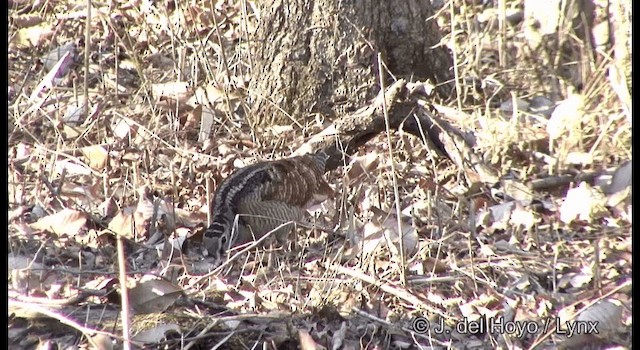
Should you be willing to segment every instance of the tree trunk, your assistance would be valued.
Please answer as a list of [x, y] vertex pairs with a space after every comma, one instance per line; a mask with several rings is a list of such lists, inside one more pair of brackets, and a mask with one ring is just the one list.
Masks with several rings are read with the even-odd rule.
[[249, 94], [252, 111], [248, 117], [249, 124], [255, 129], [274, 125], [296, 125], [301, 128], [318, 113], [331, 119], [355, 110], [364, 105], [380, 91], [377, 58], [379, 52], [384, 63], [395, 78], [404, 78], [410, 80], [429, 80], [438, 85], [438, 95], [445, 98], [451, 94], [452, 60], [448, 49], [440, 43], [441, 35], [433, 17], [434, 12], [429, 1], [419, 0], [400, 1], [384, 0], [341, 1], [337, 0], [276, 0], [264, 6], [252, 47], [253, 55], [253, 77], [249, 90]]

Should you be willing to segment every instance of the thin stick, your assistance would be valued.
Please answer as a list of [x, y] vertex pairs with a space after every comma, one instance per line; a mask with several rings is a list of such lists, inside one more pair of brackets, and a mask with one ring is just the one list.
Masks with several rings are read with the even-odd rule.
[[[226, 261], [212, 271], [200, 277], [195, 283], [196, 284], [200, 283], [206, 279], [220, 272], [223, 268], [227, 266], [241, 255], [258, 246], [269, 237], [281, 228], [294, 222], [290, 221], [280, 225], [274, 229], [268, 232], [260, 238], [244, 245], [238, 247], [247, 246], [235, 254]], [[261, 216], [255, 216], [258, 217], [263, 217]]]
[[229, 66], [225, 51], [226, 47], [221, 37], [220, 30], [215, 13], [215, 7], [212, 1], [210, 1], [210, 7], [215, 28], [215, 31], [219, 47], [220, 45], [220, 53], [223, 63], [227, 78], [228, 83], [223, 85], [223, 89], [224, 93], [225, 101], [228, 111], [228, 119], [232, 119], [233, 110], [231, 106], [229, 95], [229, 86], [232, 80], [232, 76], [229, 69]]
[[349, 276], [375, 286], [386, 292], [410, 303], [418, 308], [432, 312], [450, 321], [452, 318], [441, 311], [427, 304], [414, 295], [410, 293], [405, 289], [401, 289], [387, 283], [384, 283], [362, 272], [335, 264], [326, 263], [325, 268], [331, 271]]
[[[456, 93], [456, 98], [459, 110], [462, 110], [462, 106], [461, 93], [462, 89], [460, 85], [457, 54], [458, 50], [455, 38], [455, 35], [451, 35], [450, 43], [451, 47], [453, 63], [454, 74]], [[451, 19], [450, 17], [451, 29], [451, 33], [455, 33], [456, 31], [455, 25], [456, 21], [454, 17], [455, 12], [454, 1], [450, 1], [450, 11]]]
[[403, 286], [407, 286], [407, 281], [405, 271], [406, 264], [404, 248], [404, 240], [401, 219], [401, 211], [398, 187], [395, 165], [392, 148], [390, 133], [391, 133], [389, 119], [386, 102], [386, 99], [384, 95], [385, 88], [382, 70], [382, 60], [381, 55], [378, 51], [378, 70], [380, 82], [380, 86], [382, 93], [382, 105], [384, 117], [389, 155], [390, 159], [391, 173], [393, 185], [397, 223], [397, 228], [399, 237], [400, 255], [400, 279]]
[[89, 116], [89, 92], [88, 88], [89, 74], [89, 66], [91, 50], [91, 10], [92, 4], [91, 0], [86, 1], [87, 14], [85, 24], [85, 34], [84, 71], [84, 88], [83, 92], [84, 96], [84, 106], [83, 111], [85, 119]]
[[116, 235], [119, 271], [120, 273], [119, 278], [121, 289], [121, 304], [122, 326], [123, 349], [127, 350], [131, 350], [130, 327], [130, 319], [129, 304], [127, 286], [126, 262], [125, 261], [123, 240], [120, 234]]
[[54, 319], [58, 320], [58, 321], [79, 331], [89, 338], [99, 334], [115, 338], [119, 338], [115, 334], [85, 327], [64, 315], [44, 306], [33, 303], [19, 301], [11, 298], [8, 298], [8, 304], [9, 310], [17, 311], [15, 310], [21, 310], [21, 312], [28, 313], [28, 315], [37, 314], [41, 314]]
[[254, 70], [254, 66], [252, 56], [252, 44], [250, 39], [249, 24], [249, 20], [247, 10], [247, 0], [242, 0], [241, 3], [242, 13], [242, 17], [244, 26], [243, 30], [247, 47], [247, 58], [249, 62], [249, 74], [253, 74]]
[[[507, 41], [506, 32], [506, 0], [499, 0], [499, 14], [498, 18], [499, 30], [499, 61], [500, 67], [504, 68], [508, 65], [506, 51], [506, 39]], [[515, 110], [515, 103], [514, 105], [514, 112]]]
[[[614, 289], [598, 298], [584, 304], [585, 305], [574, 313], [574, 318], [579, 316], [583, 312], [597, 303], [608, 298], [610, 296], [617, 293], [626, 288], [631, 287], [631, 280], [625, 280], [624, 282]], [[528, 349], [535, 349], [547, 339], [557, 332], [556, 328], [551, 326], [548, 331], [537, 339], [535, 341]], [[566, 321], [567, 322], [573, 320], [573, 318]]]

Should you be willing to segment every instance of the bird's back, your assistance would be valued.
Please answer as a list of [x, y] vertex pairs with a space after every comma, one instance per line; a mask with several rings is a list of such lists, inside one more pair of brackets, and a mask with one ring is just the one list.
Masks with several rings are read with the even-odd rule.
[[[302, 221], [306, 206], [323, 201], [333, 192], [323, 177], [326, 155], [321, 152], [312, 154], [256, 163], [237, 170], [224, 180], [218, 187], [211, 206], [212, 214], [211, 224], [204, 234], [203, 241], [210, 254], [217, 255], [224, 254], [227, 249], [259, 237], [288, 221]], [[238, 215], [236, 231], [234, 229], [234, 222], [237, 214]], [[291, 230], [282, 229], [281, 235]]]

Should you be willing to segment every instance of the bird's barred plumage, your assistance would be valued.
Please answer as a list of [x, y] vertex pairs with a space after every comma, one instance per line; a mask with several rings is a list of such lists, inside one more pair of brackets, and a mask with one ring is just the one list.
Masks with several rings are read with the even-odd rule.
[[[331, 188], [323, 178], [327, 156], [323, 151], [318, 153], [256, 163], [237, 170], [224, 180], [217, 188], [211, 207], [211, 222], [203, 237], [203, 242], [210, 255], [220, 259], [230, 248], [259, 238], [287, 222], [301, 222], [305, 217], [307, 206], [325, 200], [331, 192]], [[278, 229], [275, 234], [281, 238], [290, 232], [291, 224]]]

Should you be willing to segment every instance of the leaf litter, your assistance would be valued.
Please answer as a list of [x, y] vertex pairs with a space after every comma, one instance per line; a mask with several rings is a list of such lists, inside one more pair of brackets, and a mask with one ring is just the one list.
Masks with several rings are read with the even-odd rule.
[[[401, 133], [393, 135], [399, 183], [392, 182], [385, 141], [380, 135], [361, 148], [344, 169], [328, 174], [337, 196], [315, 210], [315, 228], [300, 227], [291, 246], [266, 246], [241, 255], [218, 271], [207, 260], [200, 243], [212, 193], [221, 180], [241, 165], [291, 154], [301, 143], [299, 127], [288, 125], [275, 126], [264, 133], [271, 142], [256, 140], [241, 115], [245, 103], [242, 89], [250, 74], [236, 69], [232, 78], [221, 74], [223, 64], [205, 59], [227, 49], [239, 63], [244, 27], [255, 28], [256, 20], [244, 21], [240, 2], [218, 1], [214, 8], [194, 3], [185, 16], [169, 15], [151, 2], [123, 4], [117, 10], [96, 4], [98, 13], [92, 20], [89, 101], [75, 90], [83, 73], [77, 36], [87, 12], [63, 3], [36, 3], [22, 11], [11, 10], [9, 53], [9, 288], [11, 305], [47, 307], [48, 319], [79, 321], [62, 323], [81, 332], [71, 336], [46, 322], [38, 332], [26, 326], [37, 319], [9, 313], [9, 342], [22, 348], [87, 343], [106, 349], [110, 341], [92, 341], [102, 335], [117, 343], [122, 340], [118, 316], [121, 288], [138, 282], [132, 293], [135, 343], [181, 349], [181, 339], [203, 346], [241, 347], [243, 340], [284, 347], [293, 342], [306, 349], [358, 349], [364, 339], [374, 348], [429, 346], [435, 342], [457, 348], [485, 348], [487, 336], [504, 348], [527, 348], [543, 343], [577, 347], [594, 342], [630, 348], [631, 262], [630, 88], [617, 65], [595, 71], [593, 87], [556, 96], [549, 89], [490, 65], [480, 66], [485, 96], [461, 110], [454, 104], [437, 108], [475, 141], [475, 146], [492, 165], [526, 180], [550, 179], [551, 173], [578, 175], [586, 170], [613, 175], [599, 183], [577, 180], [570, 186], [559, 182], [543, 192], [510, 199], [475, 190], [460, 177], [455, 167], [425, 149], [418, 141]], [[423, 316], [452, 330], [457, 321], [493, 318], [541, 324], [552, 318], [564, 326], [597, 322], [603, 336], [584, 335], [570, 339], [556, 333], [523, 333], [519, 336], [452, 332], [449, 337], [417, 333], [411, 322]], [[177, 34], [192, 46], [210, 31], [215, 15], [226, 46], [199, 46], [184, 56], [189, 63], [203, 62], [209, 83], [186, 84], [199, 78], [180, 65], [167, 45]], [[125, 236], [126, 281], [119, 280], [114, 237]], [[392, 189], [399, 186], [403, 217], [395, 217]], [[399, 263], [398, 219], [402, 227], [405, 267]], [[522, 41], [514, 36], [510, 45], [528, 61]], [[490, 29], [494, 12], [485, 11], [482, 23]], [[519, 31], [517, 10], [509, 30], [512, 35]], [[250, 16], [260, 17], [256, 3], [248, 2]], [[409, 272], [406, 286], [397, 278], [404, 267]], [[449, 29], [447, 9], [437, 18]], [[174, 33], [176, 23], [181, 23], [192, 31]], [[44, 300], [68, 303], [62, 307], [45, 306]], [[304, 131], [311, 135], [323, 129], [321, 123]], [[51, 24], [56, 12], [61, 13], [57, 28]], [[73, 314], [80, 305], [86, 315]], [[508, 85], [514, 95], [502, 95]], [[91, 113], [83, 119], [85, 106]]]

